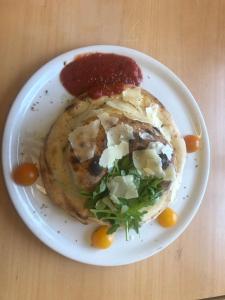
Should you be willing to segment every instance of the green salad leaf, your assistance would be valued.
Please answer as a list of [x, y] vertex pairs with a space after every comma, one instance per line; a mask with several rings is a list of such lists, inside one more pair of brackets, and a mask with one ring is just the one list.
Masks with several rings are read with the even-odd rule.
[[[81, 194], [87, 198], [86, 205], [97, 219], [107, 222], [111, 225], [107, 233], [114, 233], [119, 227], [124, 227], [126, 232], [126, 239], [128, 239], [129, 230], [132, 229], [139, 233], [139, 229], [142, 223], [143, 216], [147, 213], [146, 208], [155, 204], [162, 194], [164, 189], [163, 179], [161, 178], [150, 176], [142, 176], [135, 167], [132, 159], [129, 154], [128, 155], [119, 160], [114, 163], [114, 167], [104, 176], [92, 192], [82, 192]], [[133, 175], [134, 180], [138, 193], [138, 198], [127, 199], [119, 197], [114, 199], [110, 194], [107, 184], [112, 177], [119, 176], [124, 176], [127, 175]]]

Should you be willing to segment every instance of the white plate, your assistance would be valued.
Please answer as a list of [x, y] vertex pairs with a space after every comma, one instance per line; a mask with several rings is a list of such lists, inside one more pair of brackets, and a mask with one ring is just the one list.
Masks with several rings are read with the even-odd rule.
[[[149, 56], [134, 50], [122, 47], [101, 45], [77, 49], [61, 55], [51, 61], [37, 71], [25, 85], [17, 97], [12, 107], [6, 123], [3, 141], [3, 165], [6, 184], [15, 207], [21, 217], [34, 234], [48, 246], [65, 256], [80, 262], [96, 265], [113, 266], [132, 263], [148, 257], [160, 251], [170, 244], [182, 233], [198, 210], [206, 188], [209, 170], [209, 142], [205, 124], [199, 108], [190, 92], [180, 79], [166, 67]], [[29, 187], [22, 187], [15, 184], [10, 177], [13, 167], [22, 161], [31, 159], [37, 161], [44, 137], [55, 119], [64, 109], [68, 104], [68, 100], [72, 98], [64, 89], [59, 80], [59, 74], [65, 63], [73, 60], [76, 55], [96, 51], [121, 54], [133, 58], [141, 67], [143, 74], [143, 87], [148, 90], [160, 100], [172, 114], [180, 130], [183, 135], [199, 132], [200, 126], [202, 131], [201, 150], [196, 153], [188, 155], [184, 171], [182, 184], [173, 207], [178, 214], [179, 220], [176, 226], [170, 229], [164, 229], [155, 222], [144, 225], [141, 229], [140, 236], [133, 234], [133, 239], [126, 241], [122, 230], [116, 234], [116, 238], [111, 248], [104, 250], [96, 250], [89, 245], [89, 237], [95, 226], [91, 225], [82, 225], [64, 212], [50, 203], [47, 197], [40, 192], [35, 186]]]

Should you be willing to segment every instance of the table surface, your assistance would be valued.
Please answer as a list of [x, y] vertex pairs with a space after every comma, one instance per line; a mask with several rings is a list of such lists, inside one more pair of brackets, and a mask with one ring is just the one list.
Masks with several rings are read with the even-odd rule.
[[14, 300], [47, 299], [91, 299], [95, 300], [128, 299], [180, 300], [206, 298], [225, 294], [225, 203], [224, 199], [225, 189], [224, 179], [225, 165], [225, 141], [223, 132], [225, 127], [225, 1], [211, 0], [158, 0], [154, 1], [146, 0], [141, 1], [133, 0], [92, 0], [88, 1], [64, 0], [29, 0], [0, 0], [0, 58], [1, 62], [0, 83], [0, 99], [1, 107], [0, 122], [1, 138], [7, 115], [17, 93], [33, 72], [56, 55], [78, 47], [95, 44], [115, 44], [137, 49], [146, 53], [159, 60], [173, 70], [188, 86], [197, 100], [205, 118], [211, 142], [211, 169], [209, 181], [204, 200], [198, 213], [189, 227], [175, 242], [162, 252], [150, 258], [132, 265], [111, 268], [97, 267], [81, 264], [65, 258], [51, 250], [37, 239], [26, 227], [17, 214], [10, 200], [4, 184], [2, 172], [0, 183], [1, 194], [0, 201], [0, 271], [0, 299]]

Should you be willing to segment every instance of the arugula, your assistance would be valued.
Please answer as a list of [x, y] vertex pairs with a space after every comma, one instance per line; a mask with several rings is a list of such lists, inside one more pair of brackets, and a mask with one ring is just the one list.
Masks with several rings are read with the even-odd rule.
[[[154, 205], [162, 194], [164, 189], [163, 186], [163, 179], [151, 176], [150, 177], [142, 176], [140, 174], [135, 167], [129, 154], [114, 163], [114, 167], [104, 176], [92, 192], [80, 192], [83, 196], [87, 197], [86, 205], [97, 219], [110, 223], [111, 227], [109, 228], [108, 233], [114, 233], [119, 227], [124, 227], [126, 232], [126, 239], [128, 239], [128, 234], [130, 229], [134, 229], [138, 233], [141, 225], [143, 216], [148, 212], [144, 208]], [[114, 199], [109, 197], [109, 191], [107, 184], [110, 178], [117, 176], [124, 176], [127, 175], [133, 175], [135, 184], [137, 188], [139, 197], [131, 199], [120, 198], [122, 197]]]

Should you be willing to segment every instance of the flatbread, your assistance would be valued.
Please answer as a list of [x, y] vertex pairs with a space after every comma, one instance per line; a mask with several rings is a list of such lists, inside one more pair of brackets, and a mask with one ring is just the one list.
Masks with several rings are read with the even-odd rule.
[[[139, 92], [143, 98], [136, 101], [131, 96], [130, 101], [124, 101], [123, 95], [116, 95], [112, 97], [102, 97], [94, 101], [88, 98], [82, 99], [74, 99], [73, 103], [60, 115], [50, 129], [40, 156], [40, 166], [41, 174], [46, 191], [51, 201], [62, 208], [83, 223], [95, 222], [99, 223], [85, 206], [86, 199], [80, 192], [82, 187], [71, 164], [68, 136], [74, 129], [98, 118], [96, 112], [100, 113], [106, 112], [111, 116], [115, 116], [122, 120], [129, 119], [152, 129], [154, 127], [146, 114], [146, 107], [158, 107], [158, 115], [162, 124], [161, 127], [156, 129], [160, 131], [162, 138], [166, 139], [174, 150], [173, 159], [173, 163], [176, 175], [172, 183], [171, 188], [166, 191], [156, 204], [146, 209], [148, 213], [144, 215], [144, 222], [150, 221], [158, 216], [174, 199], [178, 188], [180, 184], [186, 155], [186, 149], [184, 141], [171, 115], [161, 103], [154, 96], [140, 88]], [[119, 104], [128, 108], [123, 111]]]

